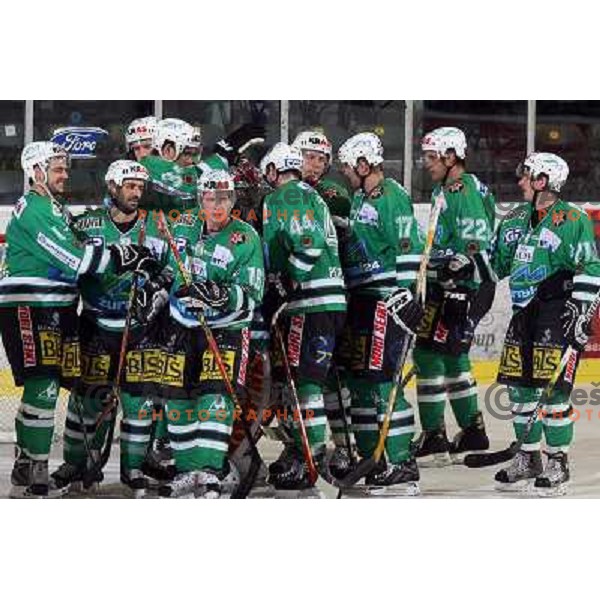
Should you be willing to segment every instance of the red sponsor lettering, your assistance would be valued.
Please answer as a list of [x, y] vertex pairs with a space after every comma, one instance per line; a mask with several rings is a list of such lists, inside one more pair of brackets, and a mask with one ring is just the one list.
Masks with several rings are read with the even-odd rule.
[[445, 343], [448, 337], [449, 331], [440, 321], [436, 328], [434, 335], [434, 341], [441, 343]]
[[35, 344], [30, 308], [26, 306], [18, 306], [18, 318], [23, 349], [24, 367], [32, 367], [37, 366]]
[[381, 370], [383, 365], [385, 342], [385, 338], [387, 326], [387, 311], [384, 302], [380, 301], [376, 304], [373, 326], [373, 332], [371, 342], [371, 346], [369, 362], [369, 369], [374, 370]]
[[288, 347], [287, 349], [290, 366], [299, 366], [300, 362], [300, 354], [304, 319], [304, 315], [298, 315], [291, 318], [290, 330], [288, 336]]
[[573, 350], [566, 365], [564, 375], [564, 380], [570, 383], [573, 383], [577, 361], [578, 353], [576, 350]]

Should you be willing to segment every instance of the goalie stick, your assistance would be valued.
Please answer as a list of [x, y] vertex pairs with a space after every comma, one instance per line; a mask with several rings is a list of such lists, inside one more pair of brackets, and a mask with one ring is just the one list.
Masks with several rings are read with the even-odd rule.
[[[389, 395], [384, 419], [380, 429], [378, 442], [372, 456], [361, 460], [354, 469], [341, 481], [342, 487], [351, 487], [375, 469], [383, 455], [391, 421], [393, 410], [398, 393], [406, 384], [402, 378], [403, 368], [415, 335], [405, 334], [402, 347], [394, 374], [392, 388]], [[416, 295], [424, 307], [426, 296], [426, 285], [427, 267], [430, 257], [438, 221], [445, 199], [442, 185], [430, 214], [426, 240], [417, 275], [416, 290]], [[412, 377], [414, 369], [408, 374]]]
[[[525, 442], [538, 418], [538, 414], [546, 401], [551, 395], [557, 382], [566, 366], [574, 358], [576, 351], [570, 344], [566, 349], [559, 364], [542, 393], [519, 438], [508, 447], [499, 451], [479, 454], [467, 454], [464, 458], [464, 465], [470, 468], [481, 468], [500, 464], [511, 460], [520, 450]], [[587, 315], [588, 321], [590, 321], [600, 306], [600, 294], [598, 294], [588, 308]]]
[[[201, 312], [197, 314], [199, 323], [206, 337], [207, 341], [225, 385], [239, 412], [244, 432], [248, 440], [253, 458], [248, 472], [230, 498], [235, 499], [242, 499], [247, 497], [255, 481], [263, 461], [257, 448], [255, 440], [240, 404], [239, 399], [231, 382], [220, 351], [211, 329], [206, 322], [204, 316]], [[158, 229], [165, 236], [179, 270], [187, 286], [191, 286], [193, 282], [191, 274], [184, 264], [179, 250], [167, 223], [163, 211], [159, 215]]]

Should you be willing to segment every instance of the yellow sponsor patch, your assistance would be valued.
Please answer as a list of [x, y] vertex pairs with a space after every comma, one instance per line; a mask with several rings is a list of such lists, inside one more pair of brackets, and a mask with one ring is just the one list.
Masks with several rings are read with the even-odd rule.
[[[202, 368], [200, 376], [200, 381], [213, 380], [223, 380], [215, 356], [211, 350], [205, 350], [202, 356]], [[235, 350], [225, 350], [221, 352], [222, 360], [226, 370], [228, 379], [231, 381], [235, 363]]]
[[549, 379], [557, 368], [561, 359], [561, 349], [557, 348], [534, 347], [533, 352], [533, 379]]
[[429, 338], [439, 306], [441, 306], [437, 303], [431, 303], [427, 302], [425, 306], [424, 311], [424, 315], [421, 321], [417, 332], [417, 336], [425, 339]]
[[81, 376], [81, 367], [80, 344], [77, 342], [69, 342], [62, 345], [62, 366], [61, 368], [63, 377], [73, 378]]
[[47, 366], [60, 366], [62, 361], [61, 341], [61, 335], [59, 332], [51, 331], [40, 331], [39, 334], [41, 353], [41, 364]]
[[523, 367], [522, 358], [519, 346], [506, 344], [503, 349], [499, 367], [499, 372], [505, 376], [514, 377], [521, 377], [523, 373]]
[[[145, 350], [135, 350], [127, 352], [126, 359], [126, 367], [125, 380], [130, 383], [160, 383], [163, 376], [163, 367], [165, 363], [165, 356], [160, 349], [147, 349]], [[183, 372], [182, 370], [181, 379], [183, 385]]]
[[98, 355], [94, 356], [82, 355], [82, 380], [86, 383], [108, 383], [109, 374], [111, 359], [111, 355]]

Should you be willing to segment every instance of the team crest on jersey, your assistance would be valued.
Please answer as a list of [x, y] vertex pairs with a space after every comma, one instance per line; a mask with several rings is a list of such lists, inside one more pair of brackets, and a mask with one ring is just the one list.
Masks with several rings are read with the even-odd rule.
[[503, 234], [503, 239], [506, 244], [510, 244], [519, 241], [522, 235], [522, 231], [518, 228], [507, 228]]
[[235, 231], [230, 237], [230, 243], [235, 245], [243, 243], [247, 240], [245, 234]]
[[301, 243], [303, 247], [309, 247], [313, 245], [313, 242], [312, 237], [308, 236], [303, 236], [301, 239]]
[[450, 192], [455, 193], [462, 191], [464, 189], [464, 185], [462, 181], [459, 180], [455, 182], [448, 186], [447, 190]]
[[561, 210], [557, 210], [559, 211], [553, 211], [552, 216], [552, 222], [555, 227], [559, 227], [563, 225], [566, 221], [566, 215], [565, 211]]
[[368, 197], [371, 200], [377, 199], [383, 196], [383, 190], [382, 186], [378, 186], [373, 190], [372, 190]]
[[337, 190], [334, 188], [328, 188], [321, 193], [321, 196], [325, 199], [332, 199], [336, 197], [337, 197]]
[[406, 238], [404, 238], [400, 240], [400, 247], [403, 252], [406, 253], [411, 250], [412, 245], [410, 239]]
[[475, 241], [471, 241], [467, 244], [466, 248], [468, 255], [472, 255], [475, 254], [480, 251], [480, 244]]

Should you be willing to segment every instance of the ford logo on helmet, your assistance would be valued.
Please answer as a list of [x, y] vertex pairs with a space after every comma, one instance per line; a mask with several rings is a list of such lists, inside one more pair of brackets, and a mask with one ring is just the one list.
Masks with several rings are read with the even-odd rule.
[[97, 127], [68, 127], [54, 130], [51, 141], [63, 147], [69, 154], [71, 158], [94, 158], [97, 144], [101, 140], [109, 136], [108, 132], [101, 128]]

